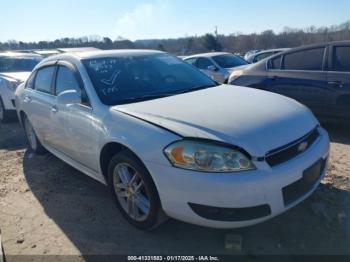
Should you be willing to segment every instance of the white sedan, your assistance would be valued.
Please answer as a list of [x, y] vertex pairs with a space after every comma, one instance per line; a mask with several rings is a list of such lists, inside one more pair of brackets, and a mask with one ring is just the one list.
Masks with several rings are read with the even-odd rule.
[[16, 89], [19, 84], [25, 82], [33, 68], [43, 59], [40, 55], [20, 53], [10, 52], [6, 53], [0, 53], [0, 122], [6, 122], [12, 119], [10, 118], [16, 115], [15, 106], [15, 98], [14, 94]]
[[153, 229], [167, 216], [194, 224], [218, 228], [232, 228], [252, 225], [274, 217], [301, 202], [314, 191], [325, 174], [329, 148], [329, 139], [326, 132], [307, 108], [291, 99], [275, 94], [258, 90], [217, 84], [203, 73], [179, 59], [162, 52], [139, 50], [89, 52], [60, 55], [46, 59], [37, 66], [25, 85], [21, 85], [16, 92], [16, 102], [18, 115], [24, 127], [31, 149], [38, 153], [43, 153], [47, 150], [89, 176], [109, 186], [118, 208], [126, 219], [135, 226], [142, 229]]

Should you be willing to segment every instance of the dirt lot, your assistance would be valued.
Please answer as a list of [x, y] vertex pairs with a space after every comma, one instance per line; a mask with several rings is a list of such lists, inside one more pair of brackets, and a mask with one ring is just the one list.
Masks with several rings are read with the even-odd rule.
[[55, 255], [122, 254], [230, 254], [234, 251], [225, 249], [225, 238], [227, 234], [239, 234], [243, 238], [241, 254], [350, 254], [350, 133], [348, 128], [327, 127], [331, 136], [332, 143], [330, 164], [327, 177], [313, 196], [295, 208], [280, 216], [262, 224], [238, 230], [217, 230], [200, 227], [170, 220], [155, 232], [149, 233], [136, 230], [124, 221], [112, 202], [106, 187], [80, 173], [52, 155], [38, 156], [26, 150], [23, 134], [18, 122], [0, 126], [0, 224], [5, 255], [51, 254]]

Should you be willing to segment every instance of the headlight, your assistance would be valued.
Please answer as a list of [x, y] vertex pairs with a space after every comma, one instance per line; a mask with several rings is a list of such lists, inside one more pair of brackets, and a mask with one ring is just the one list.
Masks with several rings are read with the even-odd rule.
[[229, 78], [228, 84], [229, 83], [230, 83], [237, 78], [243, 74], [243, 70], [234, 70], [231, 74]]
[[170, 145], [164, 150], [165, 154], [169, 160], [174, 166], [186, 169], [209, 172], [234, 172], [255, 169], [254, 165], [247, 156], [246, 156], [237, 149], [219, 145], [214, 143], [191, 140], [181, 140]]

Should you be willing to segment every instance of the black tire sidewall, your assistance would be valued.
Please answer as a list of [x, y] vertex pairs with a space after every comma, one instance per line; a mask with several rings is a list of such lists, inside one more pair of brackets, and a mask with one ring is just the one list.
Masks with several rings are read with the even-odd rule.
[[[150, 175], [146, 168], [138, 158], [128, 151], [123, 151], [112, 157], [108, 167], [108, 185], [118, 208], [122, 214], [125, 219], [131, 224], [140, 229], [145, 230], [151, 230], [157, 224], [161, 207], [158, 194], [156, 188]], [[133, 219], [128, 215], [122, 207], [115, 193], [113, 182], [113, 173], [116, 165], [120, 163], [126, 163], [130, 165], [139, 173], [149, 194], [150, 200], [150, 211], [149, 215], [146, 220], [141, 222]]]
[[33, 131], [35, 136], [36, 142], [36, 148], [33, 148], [30, 142], [27, 132], [26, 126], [29, 122], [30, 126], [31, 124], [27, 116], [24, 116], [23, 119], [23, 126], [25, 134], [27, 141], [27, 143], [30, 149], [34, 152], [41, 155], [46, 153], [46, 149], [43, 147], [36, 134], [35, 133], [34, 128]]
[[5, 106], [4, 104], [1, 95], [0, 98], [0, 107], [2, 107], [3, 113], [3, 117], [4, 118], [0, 119], [0, 122], [4, 123], [8, 123], [9, 119], [8, 120], [7, 109], [6, 111]]

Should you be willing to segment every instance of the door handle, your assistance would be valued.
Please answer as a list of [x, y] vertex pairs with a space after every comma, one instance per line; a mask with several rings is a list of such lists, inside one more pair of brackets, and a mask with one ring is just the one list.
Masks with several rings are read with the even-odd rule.
[[344, 83], [340, 81], [329, 81], [328, 84], [329, 86], [341, 88], [343, 87]]
[[59, 111], [57, 107], [58, 106], [52, 106], [51, 108], [51, 112], [56, 113]]

